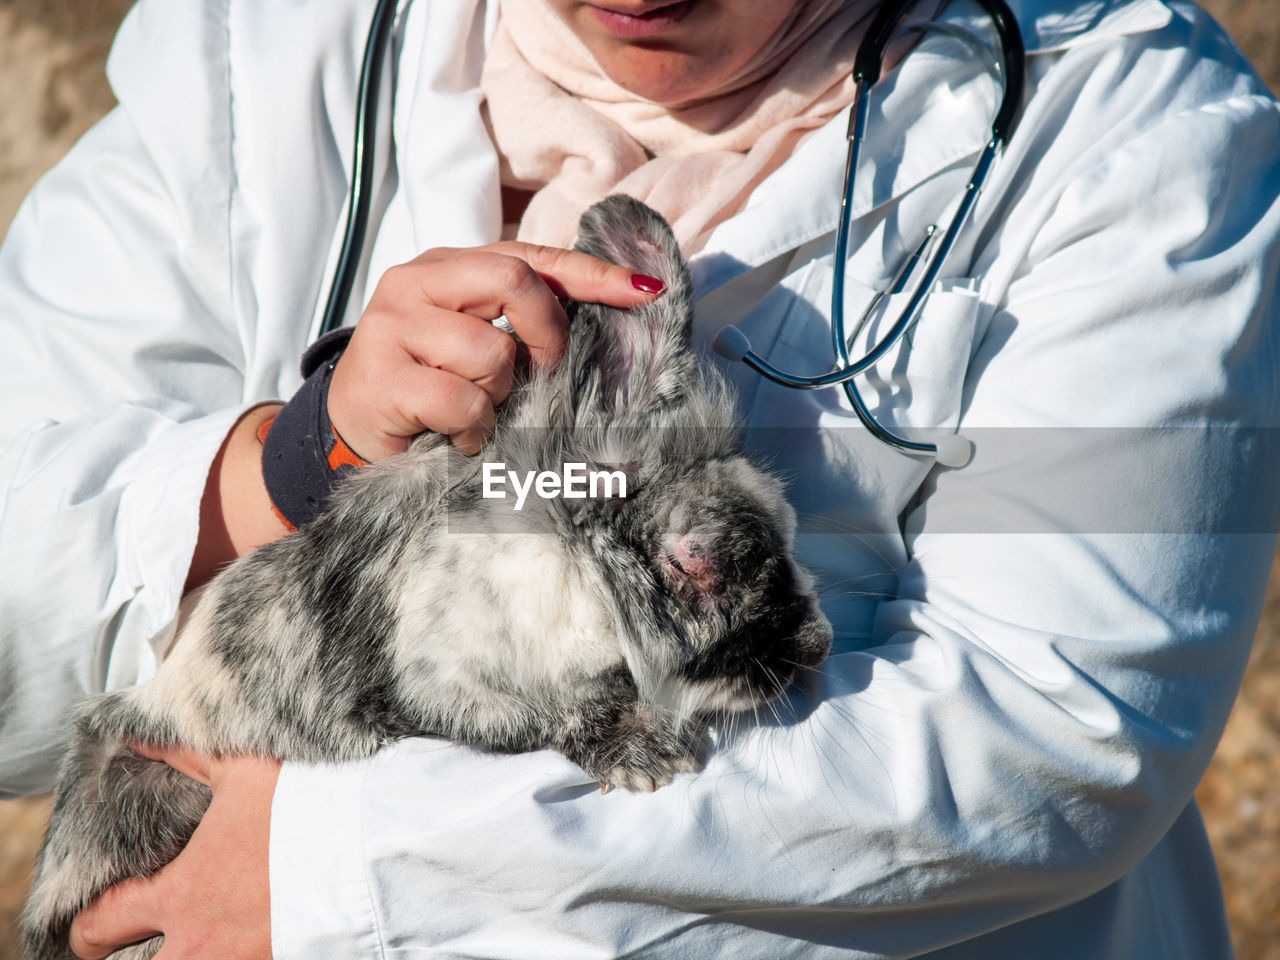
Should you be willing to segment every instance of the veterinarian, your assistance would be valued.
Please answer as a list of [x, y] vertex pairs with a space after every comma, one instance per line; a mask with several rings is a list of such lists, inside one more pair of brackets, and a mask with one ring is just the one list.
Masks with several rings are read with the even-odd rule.
[[[838, 390], [790, 391], [734, 365], [744, 423], [790, 483], [801, 521], [799, 556], [816, 574], [837, 637], [831, 658], [777, 712], [714, 751], [705, 769], [652, 794], [599, 793], [576, 766], [549, 752], [500, 758], [425, 738], [390, 745], [365, 763], [315, 769], [252, 758], [163, 757], [214, 787], [214, 802], [187, 850], [154, 879], [117, 886], [79, 917], [72, 942], [85, 958], [162, 930], [167, 957], [929, 957], [1217, 958], [1231, 953], [1214, 866], [1192, 795], [1226, 720], [1247, 656], [1275, 543], [1280, 197], [1280, 110], [1225, 37], [1192, 5], [1151, 0], [1012, 0], [1029, 58], [1024, 112], [909, 340], [878, 364], [862, 391], [884, 423], [971, 438], [973, 461], [948, 470], [869, 439]], [[16, 794], [49, 788], [75, 702], [149, 677], [173, 636], [182, 596], [229, 559], [285, 532], [266, 501], [256, 432], [293, 391], [342, 232], [357, 75], [373, 1], [142, 0], [121, 29], [108, 70], [119, 104], [31, 194], [0, 253], [3, 343], [0, 540], [0, 789]], [[542, 362], [554, 362], [566, 333], [556, 294], [631, 306], [662, 292], [630, 269], [523, 243], [567, 246], [580, 210], [611, 191], [640, 195], [674, 222], [701, 295], [697, 343], [732, 322], [778, 367], [820, 374], [831, 366], [829, 300], [854, 52], [875, 4], [867, 0], [633, 2], [417, 0], [396, 21], [370, 232], [346, 322], [360, 325], [334, 374], [328, 412], [350, 446], [371, 461], [395, 453], [426, 428], [477, 450], [511, 381], [511, 345], [486, 322], [503, 312]], [[968, 41], [934, 29], [891, 48], [855, 193], [846, 298], [855, 317], [960, 196], [997, 104], [1000, 84]], [[986, 18], [959, 0], [917, 14], [984, 35]]]

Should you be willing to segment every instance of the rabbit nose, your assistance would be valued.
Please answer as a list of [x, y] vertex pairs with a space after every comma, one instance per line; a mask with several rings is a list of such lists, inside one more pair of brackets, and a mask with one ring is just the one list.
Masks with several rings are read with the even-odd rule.
[[793, 661], [798, 669], [809, 669], [817, 666], [825, 660], [830, 651], [832, 639], [832, 629], [828, 620], [815, 608], [810, 612], [797, 632]]

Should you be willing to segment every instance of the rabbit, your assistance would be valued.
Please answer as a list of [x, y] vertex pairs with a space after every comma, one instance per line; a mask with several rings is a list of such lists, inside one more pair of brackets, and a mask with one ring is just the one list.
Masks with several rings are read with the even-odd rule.
[[[131, 751], [125, 742], [188, 746], [207, 753], [251, 753], [310, 763], [362, 758], [394, 739], [431, 733], [500, 752], [557, 749], [606, 787], [653, 790], [702, 764], [708, 718], [760, 706], [827, 655], [832, 635], [807, 574], [791, 556], [796, 521], [779, 482], [742, 453], [728, 390], [716, 371], [699, 369], [691, 349], [691, 279], [666, 221], [635, 199], [615, 195], [590, 208], [581, 219], [577, 249], [660, 278], [667, 288], [653, 303], [629, 310], [573, 303], [566, 353], [554, 369], [525, 369], [504, 405], [493, 437], [477, 459], [434, 436], [421, 436], [405, 453], [360, 469], [339, 484], [325, 510], [309, 525], [236, 561], [209, 583], [153, 680], [138, 687], [93, 698], [79, 710], [23, 920], [24, 947], [34, 960], [71, 957], [67, 935], [74, 914], [113, 882], [154, 872], [180, 852], [210, 801], [207, 788]], [[626, 479], [607, 495], [505, 498], [497, 497], [496, 465], [518, 478], [569, 463]], [[120, 952], [125, 957], [152, 957], [163, 940], [158, 937]]]

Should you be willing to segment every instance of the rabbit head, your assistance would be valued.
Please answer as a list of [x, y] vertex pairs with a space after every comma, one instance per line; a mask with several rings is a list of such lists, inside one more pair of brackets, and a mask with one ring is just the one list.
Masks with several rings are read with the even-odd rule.
[[817, 665], [827, 654], [832, 630], [818, 608], [811, 580], [791, 556], [796, 521], [779, 482], [745, 454], [733, 422], [733, 400], [718, 372], [698, 366], [690, 344], [693, 307], [691, 278], [669, 227], [659, 215], [633, 198], [615, 195], [590, 208], [581, 219], [577, 249], [662, 279], [667, 289], [651, 303], [625, 311], [591, 303], [572, 305], [569, 343], [562, 363], [541, 387], [544, 401], [533, 406], [552, 411], [552, 426], [540, 435], [538, 457], [544, 462], [585, 461], [590, 470], [621, 471], [627, 482], [626, 498], [559, 500], [554, 505], [561, 533], [586, 563], [602, 569], [626, 662], [643, 698], [689, 713], [750, 708], [778, 694], [799, 670]]

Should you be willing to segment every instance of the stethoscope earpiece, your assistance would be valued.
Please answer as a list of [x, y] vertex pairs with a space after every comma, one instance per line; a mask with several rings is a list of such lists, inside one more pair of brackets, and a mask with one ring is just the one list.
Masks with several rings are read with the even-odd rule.
[[974, 445], [970, 440], [958, 434], [941, 437], [936, 443], [935, 460], [941, 466], [951, 468], [961, 468], [968, 465], [972, 458], [974, 451]]
[[722, 328], [715, 337], [712, 346], [715, 353], [721, 357], [732, 362], [742, 362], [751, 351], [750, 339], [732, 324]]

